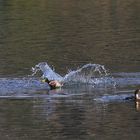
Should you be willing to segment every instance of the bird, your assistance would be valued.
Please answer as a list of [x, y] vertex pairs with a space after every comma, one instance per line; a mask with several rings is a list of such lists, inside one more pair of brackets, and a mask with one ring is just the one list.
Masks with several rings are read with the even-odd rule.
[[134, 95], [135, 93], [135, 100], [140, 102], [140, 89], [136, 89], [138, 90], [135, 90]]
[[45, 78], [41, 81], [44, 82], [45, 82], [49, 84], [50, 88], [50, 89], [54, 89], [61, 88], [63, 85], [64, 84], [56, 80], [50, 80], [47, 78]]

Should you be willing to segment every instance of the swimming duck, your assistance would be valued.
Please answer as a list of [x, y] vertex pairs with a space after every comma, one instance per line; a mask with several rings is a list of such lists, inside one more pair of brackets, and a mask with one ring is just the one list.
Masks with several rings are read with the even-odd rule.
[[47, 78], [45, 78], [41, 81], [44, 82], [48, 83], [51, 89], [54, 89], [59, 88], [63, 86], [63, 84], [56, 80], [50, 80]]
[[137, 111], [140, 111], [140, 89], [137, 89], [134, 94], [135, 94], [135, 106]]
[[140, 89], [138, 89], [134, 92], [135, 96], [135, 100], [137, 101], [140, 101]]

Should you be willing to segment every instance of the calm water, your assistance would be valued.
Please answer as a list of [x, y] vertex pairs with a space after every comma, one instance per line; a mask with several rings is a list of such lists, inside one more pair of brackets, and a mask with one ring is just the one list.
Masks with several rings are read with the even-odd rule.
[[[68, 139], [73, 140], [112, 139], [117, 139], [139, 140], [140, 135], [139, 131], [140, 127], [140, 110], [133, 101], [116, 100], [111, 98], [114, 95], [132, 95], [135, 89], [140, 87], [140, 1], [136, 0], [87, 0], [89, 1], [81, 0], [19, 0], [0, 0], [0, 140], [31, 140], [38, 139], [43, 140]], [[75, 70], [88, 63], [104, 65], [109, 75], [106, 79], [104, 76], [99, 79], [94, 78], [94, 84], [83, 84], [79, 85], [75, 84], [67, 85], [60, 90], [49, 91], [47, 86], [38, 81], [40, 75], [36, 75], [32, 78], [27, 76], [33, 73], [29, 70], [40, 62], [45, 62], [54, 67], [56, 72], [63, 76], [70, 70]], [[101, 98], [106, 95], [109, 99], [107, 102], [97, 102], [95, 98]]]

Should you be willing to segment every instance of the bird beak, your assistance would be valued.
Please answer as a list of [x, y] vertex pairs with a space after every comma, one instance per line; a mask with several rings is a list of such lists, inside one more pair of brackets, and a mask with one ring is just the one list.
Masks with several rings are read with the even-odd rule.
[[44, 78], [43, 80], [40, 81], [44, 83], [46, 82]]

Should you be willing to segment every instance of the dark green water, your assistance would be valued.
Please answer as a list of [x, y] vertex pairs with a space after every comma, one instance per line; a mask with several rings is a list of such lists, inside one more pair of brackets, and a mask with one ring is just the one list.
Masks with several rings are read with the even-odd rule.
[[[123, 102], [116, 102], [98, 103], [92, 99], [98, 96], [114, 94], [122, 90], [126, 93], [131, 94], [134, 90], [140, 86], [140, 26], [140, 1], [136, 0], [77, 0], [0, 0], [0, 78], [13, 78], [26, 77], [31, 73], [30, 68], [40, 62], [47, 62], [55, 67], [56, 71], [61, 75], [65, 75], [69, 69], [74, 69], [88, 63], [99, 64], [104, 65], [107, 70], [113, 75], [119, 75], [123, 79], [118, 79], [114, 76], [115, 80], [122, 84], [116, 86], [116, 89], [108, 88], [102, 88], [94, 89], [79, 87], [65, 87], [59, 91], [52, 91], [47, 94], [42, 91], [42, 96], [36, 95], [37, 91], [30, 93], [26, 92], [26, 95], [31, 94], [31, 98], [18, 98], [15, 96], [10, 99], [9, 94], [3, 98], [3, 92], [0, 93], [0, 140], [32, 140], [36, 139], [41, 140], [69, 139], [72, 140], [83, 139], [87, 140], [97, 139], [102, 140], [119, 139], [138, 140], [140, 136], [139, 130], [140, 128], [140, 112], [137, 110], [133, 101]], [[128, 79], [129, 73], [133, 73], [134, 79]], [[18, 90], [14, 95], [21, 94]]]

